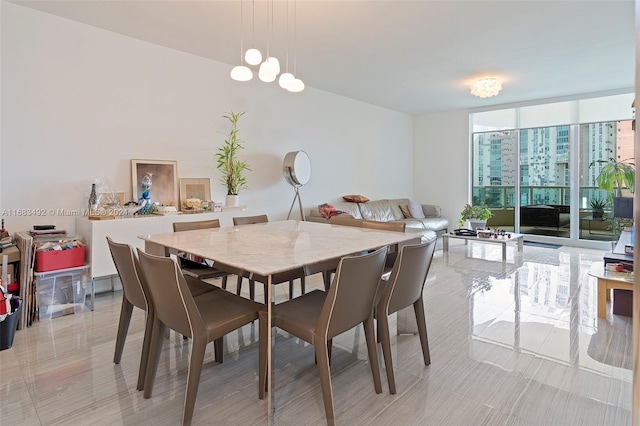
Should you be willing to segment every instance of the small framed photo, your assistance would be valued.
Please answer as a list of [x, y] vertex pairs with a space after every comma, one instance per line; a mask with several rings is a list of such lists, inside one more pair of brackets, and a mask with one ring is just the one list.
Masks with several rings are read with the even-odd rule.
[[137, 203], [142, 195], [141, 183], [145, 176], [149, 175], [151, 182], [151, 187], [149, 191], [149, 197], [152, 203], [158, 202], [162, 205], [167, 206], [178, 206], [178, 180], [177, 161], [171, 160], [147, 160], [131, 159], [132, 173], [132, 190], [133, 198]]
[[208, 204], [211, 199], [210, 178], [180, 178], [180, 206], [181, 210], [186, 211], [203, 210], [203, 204]]

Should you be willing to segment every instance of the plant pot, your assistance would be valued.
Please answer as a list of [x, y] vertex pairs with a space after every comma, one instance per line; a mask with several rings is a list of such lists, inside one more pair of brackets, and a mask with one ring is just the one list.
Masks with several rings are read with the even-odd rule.
[[226, 206], [229, 207], [238, 207], [239, 205], [239, 195], [227, 195], [226, 198]]
[[485, 228], [486, 226], [487, 221], [483, 220], [475, 219], [469, 219], [468, 222], [469, 220], [470, 229], [474, 231], [478, 230], [476, 229], [479, 228]]
[[595, 208], [597, 209], [592, 209], [592, 215], [594, 219], [602, 219], [604, 215], [604, 209], [600, 208], [600, 209]]

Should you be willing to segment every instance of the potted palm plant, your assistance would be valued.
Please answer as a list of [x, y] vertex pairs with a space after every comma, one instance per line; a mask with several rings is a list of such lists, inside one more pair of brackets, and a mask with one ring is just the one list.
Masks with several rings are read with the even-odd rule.
[[475, 231], [478, 228], [482, 228], [486, 227], [487, 220], [491, 218], [493, 214], [490, 209], [486, 206], [474, 205], [466, 204], [460, 214], [459, 224], [462, 228], [466, 221], [470, 221], [469, 222], [471, 229]]
[[223, 172], [220, 180], [227, 189], [226, 205], [237, 207], [239, 204], [238, 194], [240, 190], [248, 188], [244, 172], [251, 170], [245, 161], [241, 160], [237, 157], [239, 150], [245, 149], [241, 139], [238, 138], [238, 120], [245, 112], [235, 113], [232, 111], [222, 116], [231, 122], [231, 129], [227, 135], [222, 146], [219, 147], [215, 155], [217, 169]]
[[594, 219], [602, 219], [604, 215], [604, 209], [608, 203], [605, 199], [598, 196], [594, 196], [590, 201], [590, 205], [592, 210], [592, 215]]

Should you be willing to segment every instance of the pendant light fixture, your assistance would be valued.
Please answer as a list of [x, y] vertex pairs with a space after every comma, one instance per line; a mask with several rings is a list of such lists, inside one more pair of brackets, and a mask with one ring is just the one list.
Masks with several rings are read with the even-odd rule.
[[304, 90], [305, 86], [303, 81], [297, 77], [295, 77], [297, 73], [297, 4], [295, 0], [294, 1], [294, 74], [294, 79], [287, 84], [286, 88], [288, 91], [296, 93]]
[[275, 81], [276, 77], [280, 72], [279, 62], [277, 58], [270, 56], [270, 47], [273, 31], [273, 1], [267, 3], [267, 31], [268, 35], [267, 44], [267, 59], [260, 65], [259, 72], [259, 78], [264, 82], [271, 82]]
[[241, 0], [241, 31], [240, 54], [240, 59], [241, 65], [235, 66], [231, 71], [230, 75], [233, 80], [240, 81], [250, 81], [253, 77], [253, 73], [250, 68], [249, 68], [243, 64], [243, 3]]
[[262, 55], [260, 51], [254, 47], [255, 43], [255, 0], [252, 0], [252, 48], [248, 49], [245, 54], [245, 60], [248, 64], [252, 65], [256, 65], [261, 63], [262, 59]]
[[286, 51], [285, 68], [285, 72], [280, 75], [279, 80], [279, 84], [281, 88], [287, 89], [289, 84], [296, 78], [289, 71], [289, 0], [287, 0], [286, 3]]

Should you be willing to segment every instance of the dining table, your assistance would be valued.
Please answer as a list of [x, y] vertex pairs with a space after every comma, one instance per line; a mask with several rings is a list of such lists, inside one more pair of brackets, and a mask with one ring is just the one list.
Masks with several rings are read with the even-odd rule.
[[[336, 267], [341, 257], [372, 250], [385, 246], [396, 248], [402, 245], [420, 242], [421, 235], [414, 232], [398, 232], [294, 220], [283, 220], [247, 225], [138, 236], [145, 241], [145, 252], [166, 257], [175, 252], [182, 252], [209, 260], [213, 267], [235, 273], [242, 271], [243, 275], [250, 278], [255, 275], [265, 277], [266, 306], [268, 322], [268, 340], [272, 343], [271, 334], [272, 301], [273, 303], [272, 278], [274, 274], [301, 268], [310, 273], [320, 272], [324, 268]], [[267, 417], [273, 416], [275, 412], [271, 382], [272, 344], [267, 346], [267, 386], [269, 397], [266, 402], [267, 408]]]

